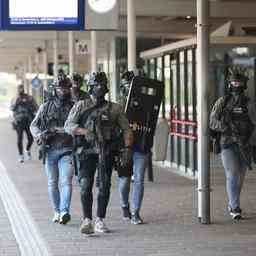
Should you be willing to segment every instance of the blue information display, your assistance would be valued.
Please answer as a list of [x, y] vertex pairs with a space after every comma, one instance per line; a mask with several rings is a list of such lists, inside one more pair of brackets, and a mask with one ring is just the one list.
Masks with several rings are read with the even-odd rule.
[[5, 0], [2, 4], [2, 14], [3, 28], [6, 30], [84, 30], [85, 11], [84, 0]]

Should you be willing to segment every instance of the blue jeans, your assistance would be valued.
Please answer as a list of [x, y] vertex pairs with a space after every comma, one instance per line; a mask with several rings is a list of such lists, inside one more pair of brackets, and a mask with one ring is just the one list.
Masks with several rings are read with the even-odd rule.
[[54, 150], [47, 150], [46, 156], [45, 169], [48, 180], [48, 192], [54, 211], [60, 213], [69, 213], [71, 199], [72, 191], [72, 179], [74, 170], [73, 169], [71, 151], [68, 149], [58, 149]]
[[229, 206], [233, 209], [235, 209], [240, 206], [240, 195], [244, 181], [246, 172], [247, 171], [247, 167], [245, 163], [240, 157], [238, 151], [237, 153], [232, 145], [231, 147], [230, 147], [226, 149], [222, 149], [221, 154], [222, 162], [225, 170], [226, 182], [226, 189], [228, 197], [228, 202]]
[[[141, 153], [135, 151], [133, 155], [133, 174], [134, 178], [133, 189], [132, 197], [131, 202], [132, 200], [131, 208], [132, 206], [132, 214], [139, 214], [139, 212], [141, 208], [144, 192], [144, 182], [145, 170], [147, 166], [148, 160], [148, 154]], [[124, 207], [128, 207], [129, 203], [129, 198], [130, 186], [131, 178], [129, 177], [119, 177], [119, 190], [121, 202], [121, 206]]]

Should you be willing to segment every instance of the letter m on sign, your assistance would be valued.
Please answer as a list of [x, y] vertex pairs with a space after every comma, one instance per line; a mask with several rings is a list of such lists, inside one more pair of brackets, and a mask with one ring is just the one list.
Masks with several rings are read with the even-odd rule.
[[76, 51], [76, 55], [85, 55], [90, 53], [90, 41], [88, 40], [78, 40], [76, 43], [75, 47]]

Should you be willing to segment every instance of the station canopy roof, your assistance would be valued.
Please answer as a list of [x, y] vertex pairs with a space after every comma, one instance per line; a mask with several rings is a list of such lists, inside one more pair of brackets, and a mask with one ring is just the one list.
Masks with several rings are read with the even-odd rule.
[[[172, 41], [182, 40], [194, 37], [196, 34], [196, 0], [135, 0], [136, 13], [137, 17], [137, 37], [160, 38]], [[22, 65], [27, 62], [29, 56], [35, 56], [38, 48], [45, 49], [46, 45], [49, 58], [48, 62], [52, 62], [53, 54], [53, 46], [52, 42], [56, 35], [55, 31], [13, 31], [11, 32], [5, 31], [0, 33], [0, 54], [1, 58], [0, 65], [0, 72], [14, 72], [16, 67]], [[211, 30], [213, 31], [228, 21], [232, 21], [232, 25], [246, 36], [256, 35], [256, 24], [255, 20], [256, 0], [210, 0], [211, 8]], [[118, 31], [106, 32], [99, 32], [98, 37], [99, 57], [105, 57], [108, 55], [106, 48], [109, 42], [116, 36], [126, 36], [126, 19], [127, 13], [126, 0], [120, 0], [120, 25]], [[59, 53], [62, 57], [62, 61], [68, 62], [68, 32], [58, 32], [59, 44]], [[74, 32], [74, 37], [76, 40], [85, 39], [90, 40], [90, 31]]]

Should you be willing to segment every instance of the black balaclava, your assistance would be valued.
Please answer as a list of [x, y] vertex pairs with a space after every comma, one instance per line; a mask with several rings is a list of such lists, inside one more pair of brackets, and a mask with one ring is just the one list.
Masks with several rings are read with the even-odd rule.
[[70, 99], [71, 95], [70, 88], [68, 87], [56, 87], [56, 94], [57, 98], [61, 101], [66, 101]]
[[70, 79], [64, 75], [60, 74], [62, 75], [59, 75], [57, 83], [55, 87], [55, 89], [56, 97], [62, 102], [64, 102], [70, 99], [71, 97], [71, 90], [72, 84]]
[[17, 91], [18, 89], [18, 95], [20, 96], [24, 95], [25, 91], [24, 89], [24, 85], [23, 84], [19, 84], [21, 85], [18, 85]]
[[73, 95], [76, 96], [80, 93], [80, 90], [83, 84], [83, 78], [80, 74], [76, 73], [74, 73], [72, 79], [73, 80], [72, 91]]
[[230, 92], [233, 96], [238, 96], [242, 94], [247, 88], [247, 84], [248, 78], [245, 74], [245, 71], [242, 72], [239, 68], [235, 67], [230, 71], [230, 75], [228, 81], [229, 88]]
[[90, 89], [89, 91], [91, 95], [92, 95], [96, 102], [96, 104], [101, 104], [105, 102], [105, 96], [108, 91], [107, 84], [107, 78], [105, 73], [104, 72], [100, 72], [98, 73], [93, 73], [88, 82], [89, 87], [90, 85]]
[[132, 71], [128, 71], [123, 74], [122, 74], [121, 78], [120, 89], [120, 93], [121, 97], [126, 98], [128, 97], [129, 92], [132, 80], [133, 80], [134, 76], [134, 72]]

